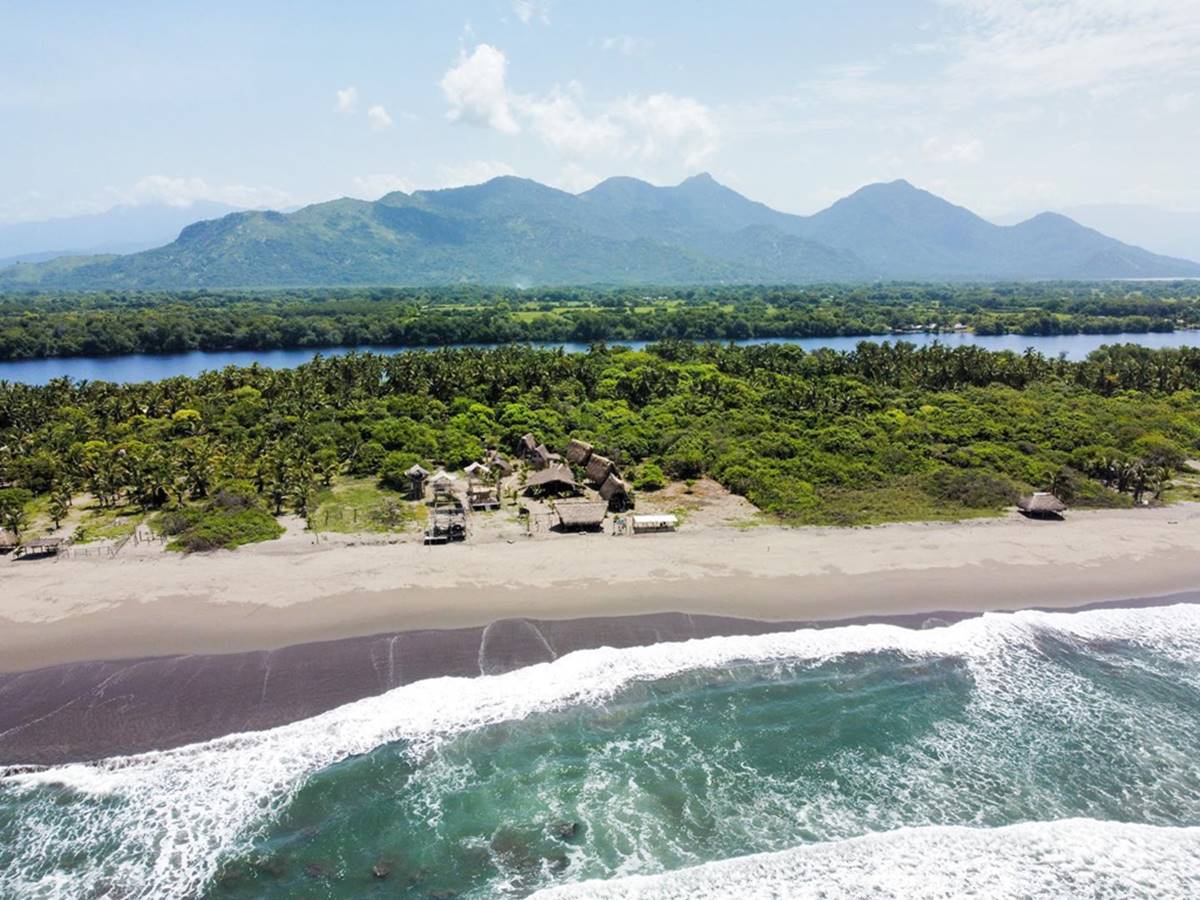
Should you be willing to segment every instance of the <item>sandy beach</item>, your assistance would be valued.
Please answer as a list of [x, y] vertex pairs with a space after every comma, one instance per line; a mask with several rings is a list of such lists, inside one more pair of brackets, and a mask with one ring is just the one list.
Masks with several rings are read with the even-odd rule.
[[413, 540], [389, 544], [313, 543], [312, 536], [295, 530], [278, 542], [190, 557], [167, 553], [0, 563], [0, 671], [18, 671], [67, 662], [120, 659], [169, 654], [267, 650], [305, 642], [423, 629], [482, 626], [500, 619], [526, 617], [549, 620], [675, 612], [768, 620], [813, 621], [945, 611], [976, 612], [1031, 607], [1063, 607], [1200, 590], [1200, 504], [1153, 509], [1072, 512], [1064, 522], [1032, 521], [1016, 515], [956, 523], [903, 524], [859, 529], [699, 526], [670, 534], [617, 537], [592, 534], [525, 537], [518, 532], [486, 542], [428, 548]]

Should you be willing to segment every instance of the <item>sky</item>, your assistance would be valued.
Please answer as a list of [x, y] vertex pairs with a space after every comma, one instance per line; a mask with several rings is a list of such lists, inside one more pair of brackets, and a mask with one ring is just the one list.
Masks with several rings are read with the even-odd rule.
[[514, 173], [577, 193], [614, 174], [670, 185], [702, 170], [756, 200], [789, 212], [811, 213], [869, 182], [903, 178], [985, 215], [1111, 202], [1144, 203], [1175, 210], [1200, 210], [1200, 0], [965, 0], [662, 2], [535, 0], [328, 2], [0, 2], [0, 223], [94, 212], [124, 203], [219, 201], [239, 206], [289, 207], [345, 195], [373, 199], [389, 191], [456, 186]]

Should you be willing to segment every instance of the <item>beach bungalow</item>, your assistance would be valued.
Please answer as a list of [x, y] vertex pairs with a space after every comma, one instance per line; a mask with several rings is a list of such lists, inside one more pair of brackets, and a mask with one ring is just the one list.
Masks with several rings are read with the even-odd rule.
[[587, 477], [594, 484], [598, 486], [603, 485], [609, 476], [616, 473], [616, 465], [609, 459], [599, 454], [592, 453], [586, 467]]
[[408, 499], [413, 500], [420, 500], [424, 498], [425, 485], [426, 481], [429, 477], [430, 473], [419, 464], [415, 464], [405, 472], [409, 479], [409, 486]]
[[527, 479], [525, 490], [526, 494], [538, 496], [573, 494], [578, 492], [578, 486], [570, 468], [561, 464], [555, 464], [536, 472]]
[[487, 465], [479, 462], [473, 462], [464, 468], [464, 472], [472, 478], [485, 478], [491, 475], [491, 471]]
[[514, 465], [493, 449], [488, 455], [485, 461], [487, 466], [502, 477], [507, 477], [512, 475], [514, 471]]
[[1018, 501], [1017, 506], [1022, 513], [1031, 518], [1047, 518], [1058, 519], [1067, 508], [1066, 504], [1051, 492], [1036, 492], [1031, 495], [1021, 497]]
[[616, 512], [624, 511], [632, 505], [629, 485], [614, 473], [611, 473], [598, 490], [601, 497], [607, 504], [608, 508]]
[[529, 455], [528, 460], [532, 467], [537, 470], [543, 470], [550, 466], [555, 460], [555, 454], [551, 453], [545, 444], [538, 444]]
[[440, 469], [428, 479], [433, 491], [433, 498], [435, 502], [446, 499], [453, 498], [458, 484], [458, 480], [449, 474], [444, 469]]
[[558, 517], [560, 528], [565, 531], [600, 530], [607, 514], [607, 502], [580, 498], [568, 498], [556, 502], [553, 509]]
[[586, 466], [593, 452], [592, 445], [579, 439], [572, 439], [569, 443], [565, 451], [566, 460], [573, 465]]
[[672, 514], [659, 514], [655, 515], [635, 515], [630, 518], [632, 534], [654, 533], [674, 531], [678, 525], [678, 517]]

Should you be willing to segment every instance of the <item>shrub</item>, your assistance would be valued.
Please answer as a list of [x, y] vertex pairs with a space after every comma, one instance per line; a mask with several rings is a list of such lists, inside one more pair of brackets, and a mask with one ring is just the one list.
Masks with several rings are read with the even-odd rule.
[[658, 465], [652, 462], [647, 462], [639, 467], [634, 483], [635, 490], [651, 492], [661, 489], [666, 483], [666, 478], [664, 473]]
[[965, 507], [979, 509], [1010, 505], [1016, 502], [1021, 492], [1019, 486], [1006, 476], [985, 470], [975, 469], [958, 470], [949, 468], [941, 468], [926, 476], [922, 482], [922, 489], [932, 497], [961, 504]]

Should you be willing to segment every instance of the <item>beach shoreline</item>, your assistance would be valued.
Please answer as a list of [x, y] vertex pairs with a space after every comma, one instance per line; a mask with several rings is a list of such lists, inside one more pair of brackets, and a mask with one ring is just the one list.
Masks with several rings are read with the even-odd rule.
[[1074, 513], [1064, 522], [1032, 522], [1017, 517], [859, 529], [708, 528], [627, 540], [591, 534], [430, 548], [409, 543], [374, 546], [316, 546], [302, 537], [203, 557], [175, 556], [9, 564], [0, 573], [0, 765], [61, 763], [153, 750], [282, 725], [421, 678], [490, 674], [549, 660], [574, 650], [815, 627], [881, 622], [922, 628], [989, 612], [1197, 602], [1200, 589], [1200, 505], [1156, 509]]

